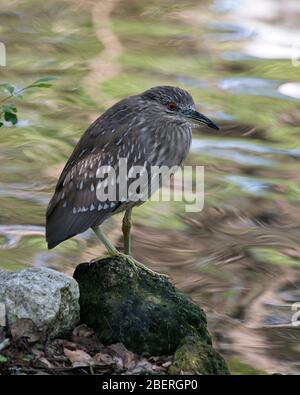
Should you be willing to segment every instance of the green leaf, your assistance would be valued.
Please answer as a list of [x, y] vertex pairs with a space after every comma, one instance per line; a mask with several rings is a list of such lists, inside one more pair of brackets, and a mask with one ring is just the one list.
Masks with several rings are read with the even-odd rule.
[[1, 123], [0, 121], [0, 127], [4, 126], [3, 125], [2, 121]]
[[0, 88], [1, 88], [8, 92], [12, 95], [13, 95], [15, 90], [15, 86], [11, 85], [13, 84], [6, 83], [2, 83], [1, 85], [0, 83]]
[[35, 81], [26, 88], [32, 88], [36, 87], [47, 88], [53, 86], [47, 82], [55, 80], [58, 78], [51, 76], [47, 76], [49, 77], [43, 77]]
[[14, 125], [17, 124], [18, 120], [16, 115], [14, 113], [6, 112], [5, 111], [4, 116], [5, 121], [10, 122]]
[[49, 76], [48, 77], [44, 77], [37, 80], [32, 83], [35, 84], [36, 84], [44, 82], [52, 81], [57, 79], [57, 77]]
[[7, 362], [7, 358], [4, 356], [0, 354], [0, 363], [4, 363]]
[[48, 88], [53, 86], [53, 84], [45, 83], [35, 83], [31, 85], [30, 88]]
[[5, 104], [0, 107], [2, 107], [2, 111], [6, 113], [10, 113], [13, 114], [17, 112], [17, 109], [15, 105], [13, 104]]

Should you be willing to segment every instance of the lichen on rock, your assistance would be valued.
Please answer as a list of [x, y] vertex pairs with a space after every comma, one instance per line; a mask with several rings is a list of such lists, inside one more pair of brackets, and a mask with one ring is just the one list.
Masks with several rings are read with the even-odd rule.
[[79, 319], [79, 289], [76, 281], [72, 278], [62, 273], [50, 269], [43, 268], [39, 269], [26, 269], [19, 272], [7, 272], [0, 269], [0, 302], [5, 305], [8, 326], [11, 330], [19, 332], [19, 329], [31, 327], [43, 338], [52, 337], [63, 335], [73, 330]]

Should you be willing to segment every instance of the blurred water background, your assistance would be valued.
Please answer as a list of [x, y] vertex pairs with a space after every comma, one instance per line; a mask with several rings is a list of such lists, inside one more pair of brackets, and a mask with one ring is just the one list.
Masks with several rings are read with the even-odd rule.
[[[52, 89], [29, 92], [19, 105], [19, 125], [0, 129], [0, 267], [10, 270], [18, 270], [30, 266], [46, 266], [70, 273], [77, 264], [101, 255], [104, 251], [90, 231], [48, 251], [44, 239], [44, 213], [58, 176], [76, 141], [92, 120], [117, 100], [156, 85], [165, 84], [178, 85], [190, 91], [200, 110], [221, 125], [221, 132], [203, 129], [195, 131], [192, 152], [186, 164], [205, 165], [205, 209], [200, 213], [185, 213], [183, 203], [149, 202], [134, 211], [133, 248], [135, 256], [156, 270], [169, 274], [176, 284], [207, 310], [210, 328], [216, 345], [228, 361], [233, 373], [300, 373], [300, 328], [292, 325], [293, 304], [300, 301], [300, 143], [300, 69], [298, 56], [300, 51], [300, 4], [298, 0], [186, 0], [179, 2], [171, 0], [53, 0], [46, 2], [35, 0], [1, 0], [0, 21], [0, 41], [5, 43], [7, 51], [7, 67], [0, 67], [1, 80], [23, 86], [40, 77], [50, 75], [59, 77]], [[114, 243], [121, 244], [120, 217], [115, 217], [106, 223], [106, 229]]]

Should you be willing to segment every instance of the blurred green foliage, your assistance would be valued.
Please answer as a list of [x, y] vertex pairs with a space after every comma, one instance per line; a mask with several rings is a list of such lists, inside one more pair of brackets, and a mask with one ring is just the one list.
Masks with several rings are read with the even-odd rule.
[[43, 77], [26, 86], [22, 88], [18, 88], [10, 83], [6, 82], [0, 84], [0, 93], [5, 95], [0, 101], [0, 127], [5, 126], [3, 121], [8, 122], [15, 126], [18, 122], [17, 111], [17, 106], [13, 103], [8, 103], [6, 102], [15, 99], [22, 99], [25, 92], [30, 89], [43, 88], [48, 88], [52, 87], [52, 83], [50, 81], [56, 80], [56, 77], [49, 76], [47, 77]]

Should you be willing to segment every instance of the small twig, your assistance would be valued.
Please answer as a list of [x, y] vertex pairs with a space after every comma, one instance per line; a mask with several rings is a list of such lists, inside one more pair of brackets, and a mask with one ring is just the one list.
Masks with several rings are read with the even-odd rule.
[[25, 91], [25, 90], [30, 88], [32, 84], [27, 86], [23, 88], [22, 88], [15, 92], [14, 92], [8, 96], [0, 100], [0, 103], [2, 103], [11, 98], [17, 96], [21, 93]]

